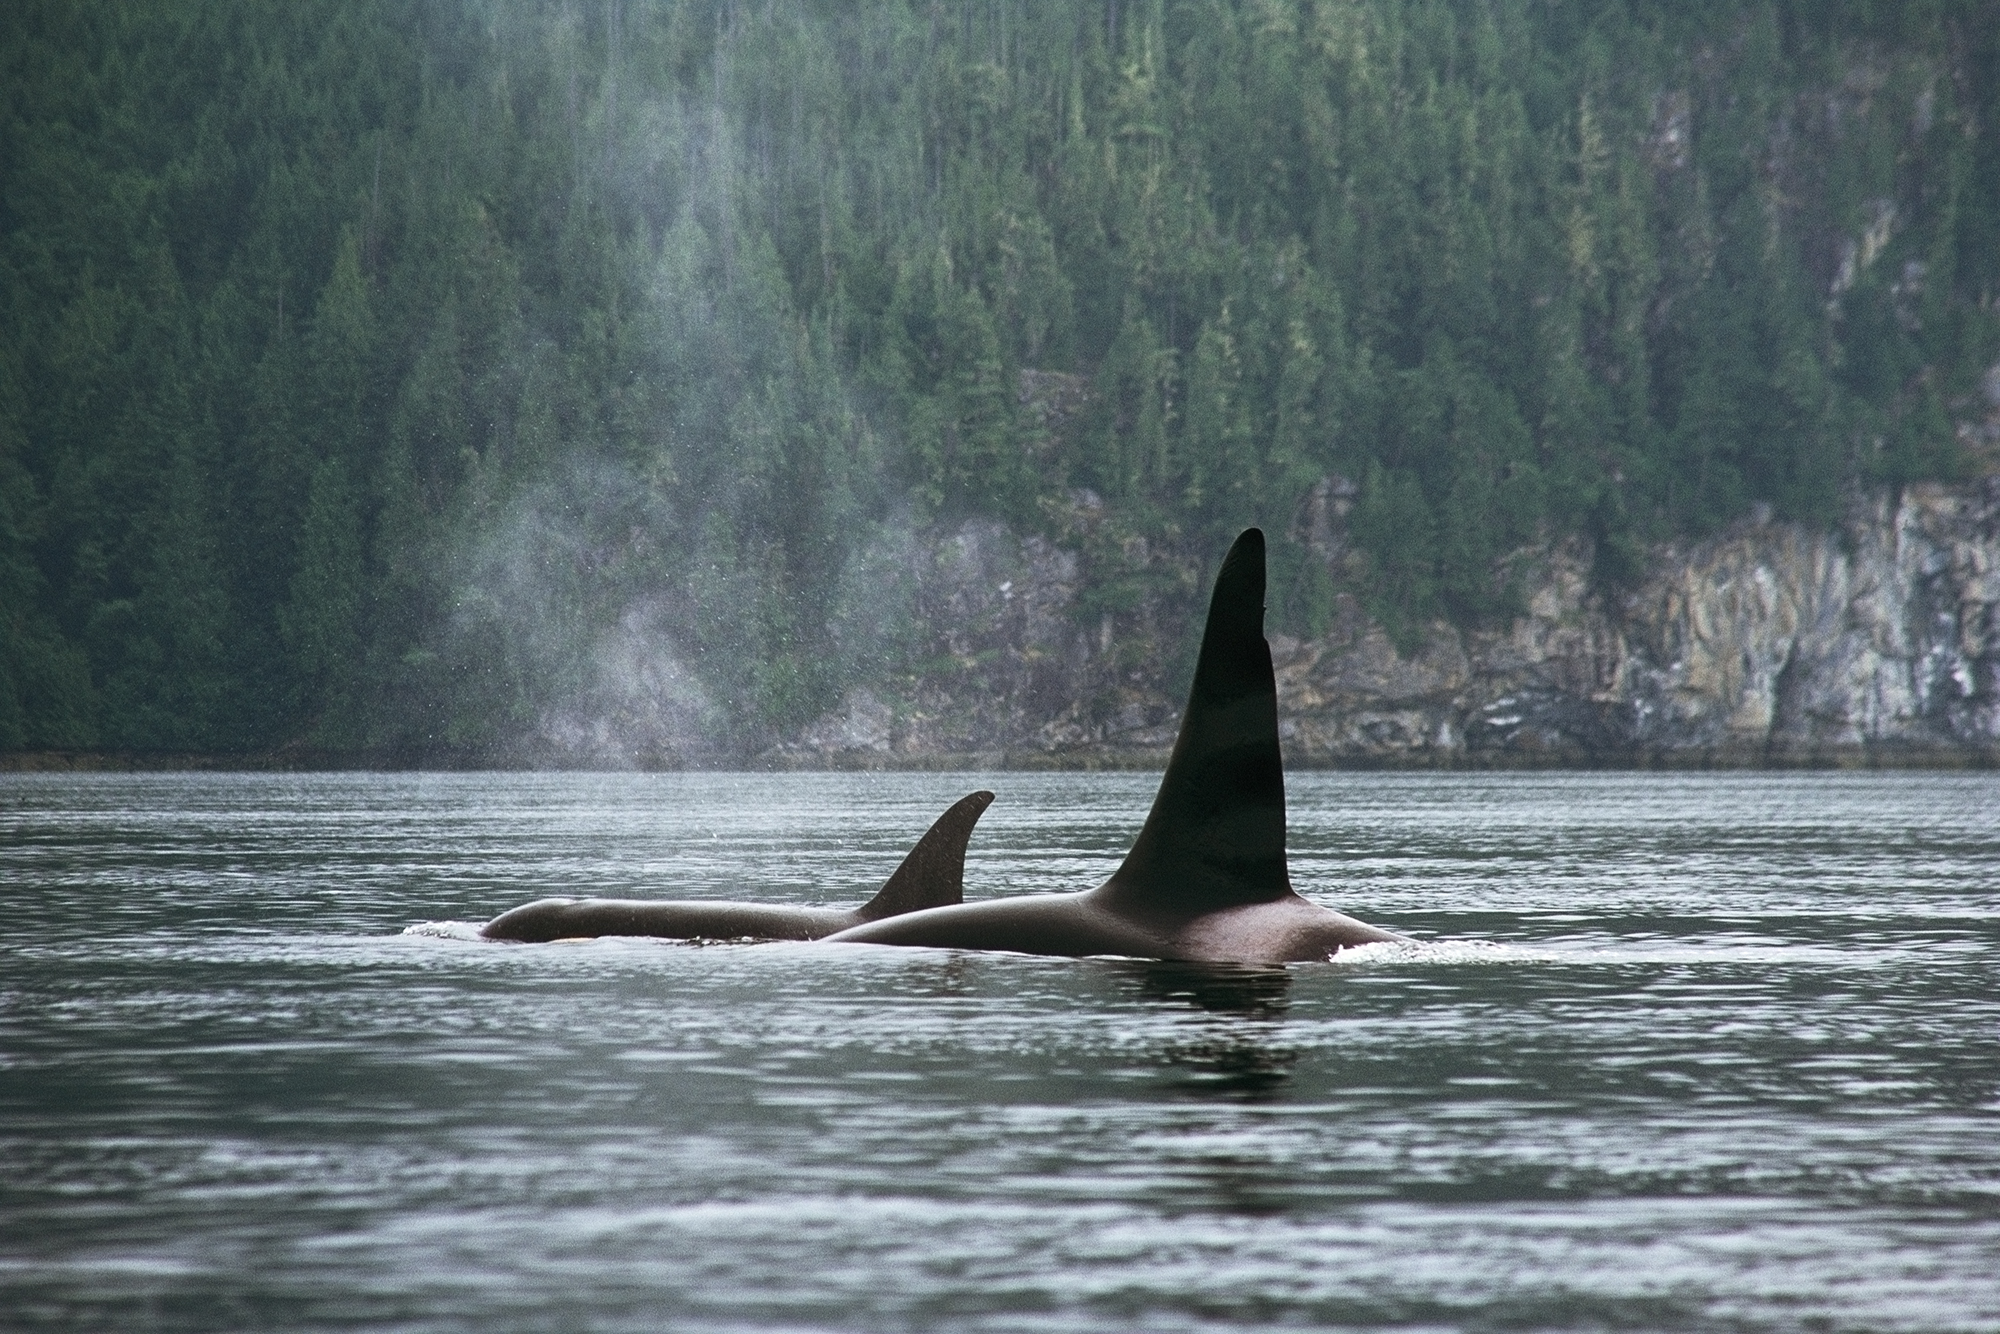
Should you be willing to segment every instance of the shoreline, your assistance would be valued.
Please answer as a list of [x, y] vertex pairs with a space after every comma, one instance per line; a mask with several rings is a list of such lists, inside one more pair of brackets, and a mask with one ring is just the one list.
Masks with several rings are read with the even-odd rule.
[[[658, 757], [638, 757], [628, 764], [569, 764], [495, 755], [262, 752], [226, 753], [107, 751], [25, 751], [0, 753], [0, 773], [94, 773], [257, 772], [284, 773], [547, 772], [551, 773], [684, 772], [1022, 772], [1161, 771], [1168, 757], [1166, 749], [1071, 752], [957, 752], [928, 755], [867, 754], [754, 756], [690, 763], [662, 763]], [[1731, 772], [1982, 771], [2000, 769], [2000, 749], [1899, 744], [1792, 751], [1730, 746], [1597, 754], [1506, 751], [1372, 756], [1285, 755], [1286, 772]]]

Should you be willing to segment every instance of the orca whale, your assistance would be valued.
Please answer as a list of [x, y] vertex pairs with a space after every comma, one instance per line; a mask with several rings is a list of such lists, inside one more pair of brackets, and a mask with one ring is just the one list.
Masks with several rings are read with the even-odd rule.
[[1293, 891], [1285, 851], [1285, 791], [1277, 725], [1275, 676], [1262, 628], [1266, 547], [1261, 530], [1252, 527], [1235, 540], [1216, 579], [1187, 708], [1151, 811], [1122, 864], [1104, 885], [1078, 893], [1013, 897], [920, 911], [856, 926], [827, 937], [826, 941], [985, 950], [1064, 956], [1115, 955], [1177, 961], [1257, 964], [1326, 959], [1345, 947], [1406, 938], [1308, 901]]
[[726, 939], [813, 940], [847, 928], [915, 910], [958, 904], [962, 899], [964, 857], [969, 835], [995, 794], [981, 790], [960, 799], [934, 822], [875, 896], [864, 905], [852, 909], [777, 905], [736, 901], [669, 901], [548, 898], [517, 907], [488, 922], [479, 933], [487, 939], [529, 942], [608, 936]]

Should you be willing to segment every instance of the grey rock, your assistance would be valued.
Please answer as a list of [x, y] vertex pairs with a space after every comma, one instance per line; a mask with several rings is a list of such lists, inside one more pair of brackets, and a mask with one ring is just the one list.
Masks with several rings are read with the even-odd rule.
[[[1976, 482], [1857, 496], [1839, 527], [1822, 533], [1757, 514], [1717, 537], [1656, 547], [1636, 588], [1612, 600], [1591, 585], [1589, 551], [1572, 540], [1521, 554], [1532, 575], [1524, 613], [1504, 628], [1465, 630], [1435, 622], [1407, 656], [1345, 595], [1326, 634], [1308, 640], [1272, 635], [1284, 746], [1293, 765], [1427, 765], [1992, 763], [2000, 759], [2000, 476]], [[1165, 548], [1125, 545], [1126, 565], [1161, 572], [1153, 593], [1115, 611], [1083, 608], [1089, 573], [1079, 552], [984, 521], [917, 542], [916, 603], [922, 646], [913, 671], [892, 685], [854, 690], [838, 709], [767, 753], [770, 763], [872, 764], [1157, 765], [1173, 740], [1187, 667], [1184, 639], [1200, 623], [1192, 561]], [[1308, 547], [1338, 571], [1344, 549], [1344, 484], [1329, 478], [1310, 505]]]

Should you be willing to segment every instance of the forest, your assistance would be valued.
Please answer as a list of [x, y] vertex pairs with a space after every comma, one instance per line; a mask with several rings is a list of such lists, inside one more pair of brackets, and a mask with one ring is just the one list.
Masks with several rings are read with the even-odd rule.
[[[1436, 616], [1467, 625], [1513, 615], [1513, 554], [1555, 534], [1586, 540], [1606, 590], [1633, 579], [1648, 543], [1711, 532], [1752, 510], [1827, 524], [1851, 487], [1953, 479], [1994, 465], [1957, 432], [2000, 354], [2000, 0], [962, 0], [97, 0], [10, 0], [0, 46], [0, 750], [338, 754], [398, 762], [496, 754], [586, 688], [608, 633], [669, 646], [645, 669], [738, 756], [827, 710], [845, 688], [920, 651], [894, 588], [914, 536], [980, 517], [1067, 542], [1087, 500], [1092, 609], [1147, 597], [1147, 543], [1212, 560], [1245, 523], [1273, 534], [1272, 626], [1311, 635], [1347, 591], [1397, 637]], [[1329, 566], [1299, 536], [1300, 505], [1329, 478], [1351, 499], [1352, 560]]]

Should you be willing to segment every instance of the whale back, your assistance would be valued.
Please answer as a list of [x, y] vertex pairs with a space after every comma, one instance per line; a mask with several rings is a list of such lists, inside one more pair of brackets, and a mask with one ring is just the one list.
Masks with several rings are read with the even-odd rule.
[[926, 908], [954, 905], [962, 903], [964, 858], [971, 833], [995, 794], [981, 789], [960, 799], [937, 819], [906, 856], [881, 890], [855, 913], [861, 922], [869, 922]]
[[1265, 544], [1261, 530], [1252, 527], [1240, 535], [1227, 553], [1215, 583], [1189, 699], [1171, 756], [1147, 820], [1122, 865], [1097, 893], [1109, 908], [1137, 914], [1192, 914], [1282, 898], [1292, 892], [1286, 861], [1284, 783], [1277, 728], [1275, 678], [1268, 644], [1264, 638]]

